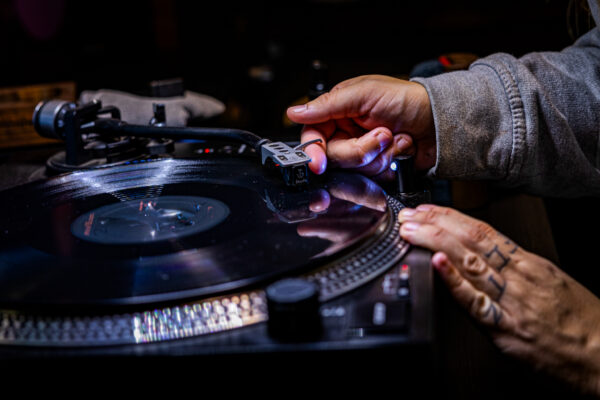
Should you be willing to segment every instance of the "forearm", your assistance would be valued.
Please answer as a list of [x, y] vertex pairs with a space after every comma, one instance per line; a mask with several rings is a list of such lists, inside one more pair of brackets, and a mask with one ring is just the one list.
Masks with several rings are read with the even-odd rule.
[[496, 54], [478, 61], [467, 71], [445, 74], [431, 78], [414, 80], [425, 86], [430, 97], [435, 124], [438, 145], [437, 164], [429, 173], [440, 178], [485, 179], [494, 180], [506, 186], [521, 187], [533, 193], [557, 196], [599, 195], [600, 188], [598, 136], [600, 129], [600, 32], [596, 30], [587, 34], [573, 46], [559, 53], [534, 53], [518, 59], [506, 54]]

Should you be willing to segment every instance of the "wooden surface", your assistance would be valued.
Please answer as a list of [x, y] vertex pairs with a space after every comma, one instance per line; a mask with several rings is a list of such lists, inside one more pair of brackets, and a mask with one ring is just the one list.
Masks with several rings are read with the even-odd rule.
[[0, 88], [0, 148], [10, 148], [32, 146], [56, 142], [53, 140], [47, 139], [40, 136], [35, 132], [32, 122], [32, 117], [34, 109], [39, 101], [53, 99], [60, 99], [74, 102], [76, 94], [75, 82], [60, 82], [62, 83], [46, 84], [29, 86], [6, 88]]

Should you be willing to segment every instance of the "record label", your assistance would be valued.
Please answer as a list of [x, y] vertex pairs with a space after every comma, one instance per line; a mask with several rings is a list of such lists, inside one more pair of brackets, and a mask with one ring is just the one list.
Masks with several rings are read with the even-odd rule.
[[229, 207], [221, 201], [212, 198], [193, 196], [165, 196], [126, 201], [107, 205], [81, 215], [71, 224], [71, 232], [80, 239], [103, 244], [139, 244], [183, 237], [206, 231], [224, 221], [230, 213]]

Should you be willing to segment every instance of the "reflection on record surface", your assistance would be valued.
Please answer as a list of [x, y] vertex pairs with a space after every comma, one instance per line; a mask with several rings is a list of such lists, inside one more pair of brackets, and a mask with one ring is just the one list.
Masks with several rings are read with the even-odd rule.
[[2, 240], [0, 247], [0, 304], [134, 304], [176, 299], [217, 293], [293, 272], [328, 261], [328, 257], [351, 248], [370, 236], [387, 218], [385, 196], [377, 185], [362, 176], [347, 174], [333, 175], [302, 190], [286, 188], [277, 177], [271, 177], [251, 160], [230, 160], [223, 162], [166, 160], [143, 164], [74, 173], [18, 187], [2, 193], [0, 213]]
[[223, 202], [210, 198], [194, 196], [164, 196], [147, 198], [138, 200], [130, 200], [103, 206], [83, 214], [76, 218], [71, 227], [71, 232], [80, 239], [102, 244], [141, 244], [179, 238], [206, 231], [223, 221], [229, 215], [229, 208]]

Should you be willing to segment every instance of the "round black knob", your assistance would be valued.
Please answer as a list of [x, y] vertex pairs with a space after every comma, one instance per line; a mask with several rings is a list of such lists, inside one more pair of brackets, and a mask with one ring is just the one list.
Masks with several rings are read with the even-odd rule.
[[319, 289], [317, 284], [298, 278], [291, 278], [278, 281], [267, 287], [266, 294], [269, 318], [268, 323], [268, 331], [271, 336], [282, 341], [300, 341], [316, 339], [321, 333], [322, 328], [319, 310]]
[[394, 158], [391, 164], [391, 169], [395, 172], [396, 176], [397, 185], [398, 193], [411, 193], [416, 191], [415, 176], [414, 160], [413, 156], [407, 155], [403, 156], [398, 156]]

